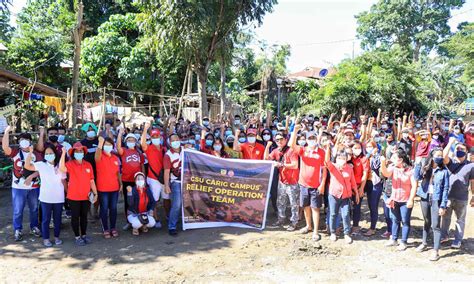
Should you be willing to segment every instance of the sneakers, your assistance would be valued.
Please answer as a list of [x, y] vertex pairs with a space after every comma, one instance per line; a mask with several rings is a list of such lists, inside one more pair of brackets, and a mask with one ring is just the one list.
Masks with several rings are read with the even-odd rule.
[[76, 245], [79, 246], [85, 246], [86, 244], [84, 240], [80, 237], [76, 237], [75, 242]]
[[23, 235], [21, 231], [19, 230], [15, 230], [14, 235], [15, 241], [18, 242], [23, 240]]
[[334, 242], [337, 241], [337, 237], [336, 234], [331, 234], [330, 236], [330, 240]]
[[437, 261], [441, 258], [440, 257], [438, 253], [438, 251], [433, 250], [433, 251], [429, 259], [431, 261]]
[[57, 238], [55, 238], [55, 245], [57, 245], [58, 246], [63, 244], [63, 241], [61, 239]]
[[384, 245], [387, 247], [395, 246], [397, 245], [397, 241], [393, 239], [391, 239]]
[[288, 225], [287, 230], [288, 231], [295, 231], [297, 226], [297, 225], [296, 223], [292, 223]]
[[172, 236], [177, 236], [178, 234], [177, 230], [175, 229], [170, 229], [169, 231], [169, 235]]
[[425, 244], [421, 244], [416, 248], [416, 252], [423, 252], [427, 247], [427, 245]]
[[405, 251], [407, 248], [407, 244], [403, 242], [400, 242], [400, 243], [397, 248], [398, 251]]
[[130, 230], [132, 227], [130, 223], [126, 223], [123, 227], [122, 229], [125, 231]]
[[85, 235], [81, 237], [84, 241], [86, 245], [87, 244], [91, 244], [92, 242], [92, 240], [89, 236]]
[[321, 240], [321, 235], [316, 233], [317, 232], [313, 232], [312, 236], [312, 240], [316, 242], [317, 242]]
[[344, 237], [345, 241], [347, 244], [351, 244], [353, 241], [353, 240], [349, 235], [345, 235]]
[[53, 246], [52, 242], [48, 239], [44, 239], [46, 240], [43, 240], [43, 245], [46, 247], [51, 247]]
[[307, 226], [299, 230], [299, 233], [302, 234], [306, 234], [312, 231], [313, 230], [309, 229]]
[[41, 232], [39, 228], [37, 227], [33, 227], [30, 232], [30, 234], [36, 236], [34, 237], [39, 237], [41, 236]]
[[162, 225], [160, 221], [157, 221], [154, 227], [157, 229], [161, 229], [162, 227]]
[[458, 241], [454, 240], [451, 245], [451, 248], [457, 249], [461, 248], [461, 241]]

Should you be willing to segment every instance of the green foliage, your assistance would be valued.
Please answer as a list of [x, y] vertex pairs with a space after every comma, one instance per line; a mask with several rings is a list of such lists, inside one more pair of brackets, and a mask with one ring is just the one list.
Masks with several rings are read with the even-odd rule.
[[[269, 48], [270, 54], [269, 56], [265, 53], [257, 59], [255, 63], [259, 71], [258, 72], [257, 78], [261, 79], [263, 74], [267, 70], [273, 70], [276, 76], [283, 76], [287, 74], [286, 63], [288, 59], [291, 54], [291, 49], [290, 45], [286, 44], [284, 45], [273, 45]], [[265, 43], [262, 47], [263, 50], [267, 50]]]
[[[295, 115], [298, 109], [300, 109], [304, 106], [311, 104], [317, 95], [319, 89], [319, 85], [313, 80], [302, 80], [295, 83], [294, 91], [288, 94], [288, 95], [284, 101], [283, 99], [281, 108], [283, 113], [287, 113]], [[304, 112], [306, 113], [311, 112], [309, 107], [306, 107]]]
[[53, 2], [46, 0], [31, 1], [19, 14], [17, 21], [18, 27], [14, 33], [9, 44], [7, 46], [9, 50], [7, 54], [7, 65], [15, 71], [29, 78], [35, 78], [35, 72], [37, 79], [48, 84], [59, 87], [64, 87], [69, 80], [69, 74], [65, 73], [59, 66], [60, 63], [72, 57], [71, 31], [74, 24], [74, 14], [68, 11], [66, 0], [60, 0]]
[[258, 110], [258, 102], [256, 98], [254, 97], [248, 96], [246, 92], [242, 87], [236, 77], [228, 82], [227, 87], [229, 94], [230, 99], [237, 103], [241, 106], [245, 113], [256, 113]]
[[450, 29], [448, 25], [451, 9], [459, 8], [464, 4], [465, 0], [436, 1], [393, 1], [379, 0], [376, 4], [372, 5], [370, 11], [365, 11], [356, 16], [358, 24], [357, 32], [364, 48], [371, 48], [380, 47], [387, 49], [395, 45], [399, 46], [405, 50], [410, 52], [414, 61], [417, 61], [420, 52], [427, 54], [439, 44], [440, 40], [450, 35]]
[[5, 43], [6, 43], [10, 41], [11, 33], [13, 32], [13, 28], [11, 27], [9, 23], [10, 19], [10, 14], [8, 9], [0, 9], [0, 42]]

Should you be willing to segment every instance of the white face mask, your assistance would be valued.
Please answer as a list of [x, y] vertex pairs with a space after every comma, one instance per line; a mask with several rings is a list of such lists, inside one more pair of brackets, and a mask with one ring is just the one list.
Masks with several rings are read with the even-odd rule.
[[136, 181], [136, 185], [139, 187], [144, 187], [145, 183], [145, 181], [140, 179], [141, 180], [138, 180]]
[[434, 140], [438, 140], [439, 136], [438, 135], [434, 135], [432, 137]]
[[270, 135], [263, 135], [264, 142], [265, 141], [269, 141], [271, 137]]
[[402, 136], [404, 139], [407, 139], [409, 135], [407, 134], [409, 133], [403, 133]]
[[92, 131], [88, 131], [86, 134], [88, 138], [92, 138], [95, 137], [96, 134], [95, 131], [91, 130]]
[[127, 142], [126, 145], [127, 143], [127, 148], [131, 149], [135, 148], [136, 143], [134, 142]]
[[308, 147], [312, 148], [316, 146], [317, 143], [316, 140], [307, 140], [307, 143]]
[[249, 137], [247, 138], [248, 142], [252, 144], [256, 142], [256, 137]]
[[346, 160], [338, 158], [337, 160], [336, 158], [336, 165], [340, 167], [344, 166], [346, 164]]
[[353, 152], [354, 156], [359, 156], [361, 153], [362, 152], [361, 149], [354, 149]]
[[306, 144], [306, 140], [299, 140], [298, 143], [299, 146], [305, 146]]
[[19, 144], [21, 148], [25, 149], [26, 148], [30, 147], [30, 145], [31, 145], [29, 140], [22, 139], [24, 140], [21, 140]]

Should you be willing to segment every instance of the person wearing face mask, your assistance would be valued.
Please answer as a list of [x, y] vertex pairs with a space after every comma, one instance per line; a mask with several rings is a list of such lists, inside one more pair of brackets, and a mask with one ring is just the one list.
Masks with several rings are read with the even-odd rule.
[[127, 212], [127, 221], [131, 224], [132, 228], [132, 234], [138, 237], [140, 228], [144, 233], [148, 232], [148, 229], [155, 227], [156, 221], [153, 216], [154, 212], [154, 208], [156, 207], [156, 202], [151, 191], [147, 187], [145, 180], [145, 175], [141, 172], [137, 172], [134, 176], [135, 181], [133, 186], [129, 185], [126, 187], [128, 203], [129, 205]]
[[431, 141], [431, 134], [426, 130], [421, 130], [415, 133], [417, 143], [415, 157], [415, 165], [421, 163], [423, 158], [425, 160], [428, 158]]
[[398, 147], [406, 152], [408, 156], [411, 159], [412, 156], [414, 143], [415, 139], [410, 135], [410, 131], [408, 128], [404, 128], [402, 131], [401, 136], [401, 140], [400, 138]]
[[104, 238], [108, 240], [111, 236], [118, 237], [118, 232], [116, 228], [117, 211], [117, 207], [119, 192], [122, 191], [122, 180], [120, 172], [119, 159], [116, 155], [112, 153], [114, 146], [114, 141], [108, 137], [107, 138], [99, 137], [99, 143], [98, 148], [95, 154], [95, 158], [97, 170], [97, 188], [99, 196], [100, 210], [100, 216], [102, 224]]
[[66, 128], [62, 126], [58, 126], [57, 128], [58, 138], [58, 143], [63, 147], [65, 147], [66, 151], [70, 151], [68, 150], [72, 147], [71, 144], [67, 141], [66, 140]]
[[206, 129], [202, 128], [201, 132], [200, 151], [207, 154], [212, 154], [213, 149], [212, 146], [214, 142], [215, 138], [215, 137], [213, 134], [209, 133], [207, 133]]
[[454, 130], [450, 131], [449, 137], [454, 137], [457, 141], [461, 143], [465, 143], [464, 135], [461, 131], [461, 127], [459, 125], [455, 125], [457, 126], [451, 127], [449, 128]]
[[[472, 183], [474, 179], [474, 163], [471, 163], [467, 158], [467, 148], [465, 144], [457, 142], [455, 138], [451, 137], [448, 144], [443, 150], [444, 163], [449, 171], [450, 175], [450, 188], [448, 198], [449, 199], [446, 214], [442, 217], [441, 238], [441, 242], [447, 242], [449, 239], [449, 233], [448, 233], [451, 221], [451, 217], [454, 210], [457, 219], [456, 223], [454, 237], [451, 247], [456, 249], [460, 248], [464, 234], [465, 222], [467, 210], [469, 190], [469, 187], [473, 196], [470, 201], [470, 206], [474, 208], [474, 187]], [[449, 158], [449, 153], [451, 148], [454, 148], [454, 158]]]
[[299, 220], [299, 198], [298, 177], [299, 173], [298, 166], [298, 156], [287, 144], [287, 140], [282, 133], [278, 133], [275, 137], [275, 143], [277, 144], [277, 148], [270, 152], [270, 149], [273, 142], [269, 141], [266, 147], [265, 156], [264, 155], [265, 160], [270, 160], [274, 161], [275, 165], [278, 169], [279, 175], [277, 194], [277, 201], [278, 221], [273, 225], [277, 227], [284, 226], [286, 219], [286, 211], [289, 200], [291, 211], [290, 223], [286, 230], [290, 231], [295, 231]]
[[[146, 123], [141, 138], [141, 143], [142, 149], [146, 155], [148, 162], [147, 184], [148, 184], [150, 190], [153, 194], [155, 201], [158, 202], [160, 198], [163, 198], [163, 206], [167, 217], [170, 213], [171, 203], [170, 195], [164, 189], [164, 181], [165, 183], [163, 163], [164, 153], [164, 149], [162, 145], [161, 134], [158, 129], [153, 129], [150, 131], [151, 141], [152, 141], [151, 145], [146, 144], [146, 135], [150, 127], [150, 123]], [[158, 217], [157, 208], [154, 208], [154, 215], [156, 222], [155, 227], [159, 229], [162, 227]]]
[[181, 211], [182, 204], [181, 185], [181, 144], [179, 138], [175, 133], [170, 136], [170, 141], [171, 147], [166, 153], [164, 157], [164, 182], [165, 192], [171, 196], [171, 201], [172, 201], [168, 224], [168, 231], [171, 236], [177, 236], [177, 225]]
[[317, 135], [313, 132], [307, 132], [306, 135], [307, 147], [296, 146], [296, 138], [299, 131], [303, 126], [300, 124], [296, 124], [292, 133], [289, 144], [291, 148], [300, 157], [300, 169], [298, 181], [300, 189], [300, 205], [303, 209], [306, 223], [306, 226], [300, 230], [300, 234], [306, 234], [313, 231], [312, 237], [313, 241], [319, 241], [321, 237], [318, 232], [319, 228], [320, 210], [322, 206], [326, 179], [326, 170], [324, 167], [324, 159], [325, 153], [317, 144]]
[[474, 125], [471, 121], [466, 127], [464, 133], [465, 142], [467, 146], [469, 151], [474, 148]]
[[379, 203], [383, 190], [384, 183], [381, 178], [380, 167], [380, 153], [375, 142], [373, 141], [369, 141], [366, 146], [366, 149], [369, 167], [368, 172], [368, 176], [367, 181], [365, 187], [365, 191], [367, 194], [367, 201], [370, 213], [370, 227], [364, 235], [370, 237], [368, 236], [372, 236], [377, 232], [375, 232], [378, 219], [378, 211]]
[[361, 217], [361, 204], [363, 199], [364, 191], [369, 174], [370, 169], [369, 166], [369, 161], [367, 157], [363, 155], [362, 146], [360, 142], [356, 140], [352, 148], [352, 153], [350, 161], [352, 162], [353, 168], [353, 172], [355, 180], [359, 194], [359, 201], [357, 204], [355, 201], [356, 195], [352, 196], [353, 201], [352, 212], [352, 222], [353, 220], [352, 233], [354, 235], [358, 235], [360, 232], [360, 228], [359, 224]]
[[433, 131], [431, 138], [431, 141], [429, 149], [430, 152], [436, 148], [440, 147], [443, 148], [444, 144], [444, 140], [442, 136], [441, 134], [440, 136], [440, 130], [437, 126]]
[[192, 149], [200, 151], [200, 147], [199, 143], [196, 143], [196, 136], [194, 132], [190, 132], [189, 135], [188, 140], [188, 144], [190, 144]]
[[215, 139], [212, 145], [212, 155], [217, 157], [224, 158], [231, 158], [225, 150], [223, 140], [222, 142], [221, 138], [216, 138], [218, 139]]
[[206, 132], [210, 132], [211, 131], [210, 122], [208, 117], [204, 117], [202, 120], [202, 126], [205, 128]]
[[[244, 159], [263, 160], [264, 156], [265, 147], [260, 143], [256, 143], [257, 129], [253, 128], [249, 128], [247, 131], [247, 142], [241, 144], [239, 140], [234, 141], [234, 150], [242, 153], [243, 160]], [[236, 137], [240, 137], [240, 131], [238, 128], [236, 131]]]
[[336, 219], [340, 209], [343, 221], [344, 237], [347, 244], [353, 243], [350, 234], [350, 215], [349, 211], [351, 198], [354, 194], [355, 198], [355, 204], [359, 204], [359, 192], [352, 167], [347, 163], [348, 159], [347, 153], [343, 150], [336, 152], [336, 163], [331, 162], [331, 153], [329, 145], [326, 146], [325, 163], [327, 169], [331, 176], [331, 181], [329, 187], [329, 197], [328, 195], [330, 214], [330, 241], [337, 241], [336, 228]]
[[47, 146], [51, 146], [55, 148], [56, 152], [62, 152], [61, 147], [62, 149], [62, 145], [58, 142], [58, 128], [56, 127], [51, 127], [46, 130], [47, 137], [47, 141], [43, 143], [44, 139], [45, 138], [39, 139], [37, 147], [38, 152], [44, 152], [44, 150]]
[[230, 158], [237, 159], [242, 159], [241, 152], [236, 151], [233, 149], [233, 145], [235, 140], [235, 136], [233, 135], [229, 135], [231, 136], [226, 137], [225, 141], [225, 145], [224, 147], [225, 151], [229, 156]]
[[[263, 141], [263, 146], [265, 146], [266, 147], [270, 141], [273, 142], [273, 137], [274, 137], [269, 129], [264, 129], [261, 133], [261, 137]], [[275, 149], [277, 147], [272, 143], [270, 148], [269, 151], [270, 151], [269, 153]]]
[[441, 237], [441, 230], [440, 226], [441, 222], [441, 217], [445, 214], [448, 200], [449, 182], [449, 173], [444, 164], [443, 157], [443, 148], [436, 148], [431, 153], [428, 163], [424, 166], [421, 164], [416, 165], [414, 173], [416, 179], [422, 183], [418, 187], [417, 194], [421, 199], [420, 204], [424, 220], [422, 244], [417, 247], [416, 252], [422, 252], [427, 249], [428, 243], [427, 241], [431, 228], [433, 232], [433, 239], [434, 243], [433, 250], [430, 260], [436, 262], [439, 258], [439, 252]]
[[[87, 148], [77, 141], [69, 151], [69, 155], [72, 159], [66, 163], [66, 152], [64, 148], [63, 149], [59, 165], [59, 170], [69, 175], [67, 197], [71, 210], [71, 223], [75, 238], [76, 245], [83, 246], [92, 242], [91, 238], [86, 234], [88, 221], [87, 218], [91, 202], [94, 203], [97, 201], [97, 192], [92, 165], [83, 158], [87, 152]], [[93, 200], [90, 200], [91, 191], [93, 195]]]
[[407, 242], [411, 227], [411, 215], [417, 188], [417, 182], [413, 174], [410, 160], [406, 152], [402, 149], [398, 149], [391, 157], [393, 164], [387, 168], [385, 158], [381, 156], [381, 172], [386, 178], [391, 179], [392, 185], [392, 190], [390, 198], [385, 202], [390, 209], [392, 218], [392, 234], [391, 239], [387, 242], [386, 246], [393, 246], [397, 245], [398, 236], [400, 229], [400, 224], [402, 224], [402, 237], [398, 246], [397, 250], [402, 251], [407, 250]]
[[30, 152], [26, 158], [25, 169], [38, 172], [41, 180], [41, 190], [39, 195], [40, 205], [42, 207], [41, 230], [44, 246], [49, 247], [53, 245], [50, 239], [49, 224], [50, 226], [51, 216], [53, 216], [55, 245], [61, 245], [62, 241], [59, 237], [60, 233], [62, 208], [64, 203], [64, 192], [66, 175], [58, 170], [59, 158], [54, 147], [50, 145], [45, 148], [44, 153], [44, 161], [32, 163], [33, 151], [33, 147], [30, 147]]
[[306, 141], [306, 137], [304, 135], [300, 135], [299, 137], [298, 135], [297, 141], [297, 145], [301, 147], [305, 147], [307, 145]]
[[[39, 177], [39, 172], [32, 172], [24, 168], [25, 160], [28, 155], [32, 140], [31, 134], [27, 133], [23, 133], [18, 136], [19, 146], [18, 148], [10, 148], [10, 133], [12, 130], [11, 125], [6, 127], [2, 140], [2, 148], [6, 156], [12, 159], [13, 163], [12, 176], [12, 195], [13, 217], [13, 225], [15, 241], [19, 241], [23, 240], [23, 235], [22, 231], [23, 227], [23, 213], [25, 205], [28, 204], [30, 221], [30, 233], [39, 237], [41, 233], [38, 220], [38, 199], [40, 190]], [[42, 160], [40, 152], [34, 152], [32, 158], [33, 162]]]
[[[134, 177], [136, 173], [141, 172], [145, 172], [144, 161], [144, 157], [137, 149], [137, 141], [134, 135], [130, 133], [125, 137], [126, 147], [122, 147], [123, 132], [125, 131], [120, 127], [117, 139], [117, 152], [121, 159], [122, 173], [122, 188], [126, 188], [129, 186], [133, 187], [135, 182]], [[127, 192], [122, 190], [124, 195], [124, 204], [125, 216], [127, 216], [128, 204]], [[129, 225], [125, 227], [128, 229]]]

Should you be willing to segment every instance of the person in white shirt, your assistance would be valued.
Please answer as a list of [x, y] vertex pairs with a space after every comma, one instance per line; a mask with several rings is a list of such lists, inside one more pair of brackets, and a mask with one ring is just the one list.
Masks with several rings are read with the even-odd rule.
[[42, 217], [41, 230], [44, 246], [49, 247], [53, 245], [50, 239], [49, 225], [51, 220], [51, 215], [53, 215], [55, 245], [61, 245], [63, 241], [59, 238], [60, 232], [62, 208], [64, 203], [66, 183], [66, 174], [60, 171], [58, 166], [60, 157], [61, 156], [56, 153], [53, 145], [49, 145], [45, 148], [44, 157], [45, 161], [32, 162], [33, 152], [33, 147], [30, 147], [30, 151], [25, 162], [25, 169], [32, 171], [38, 172], [41, 180], [41, 187], [39, 195], [40, 204], [42, 211]]

